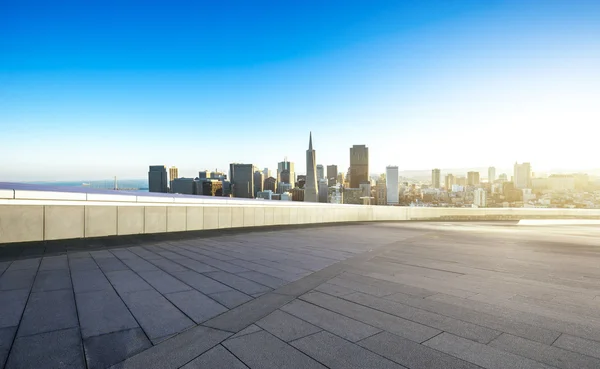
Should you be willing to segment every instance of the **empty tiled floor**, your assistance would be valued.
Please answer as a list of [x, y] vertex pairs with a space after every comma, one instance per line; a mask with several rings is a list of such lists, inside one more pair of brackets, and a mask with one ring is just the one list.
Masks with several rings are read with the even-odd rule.
[[131, 245], [112, 249], [91, 244], [89, 249], [33, 246], [19, 254], [13, 250], [0, 259], [0, 368], [254, 368], [600, 368], [600, 271], [597, 266], [600, 259], [600, 231], [588, 227], [536, 228], [518, 227], [511, 223], [382, 223], [216, 235], [212, 237], [149, 241], [131, 240]]

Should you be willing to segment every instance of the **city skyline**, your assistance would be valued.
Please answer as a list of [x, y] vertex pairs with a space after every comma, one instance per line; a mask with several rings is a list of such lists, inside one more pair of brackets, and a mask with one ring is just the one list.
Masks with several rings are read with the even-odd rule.
[[[598, 135], [600, 84], [600, 3], [592, 1], [564, 2], [517, 1], [409, 2], [339, 2], [291, 4], [275, 3], [262, 7], [240, 2], [230, 4], [191, 2], [174, 7], [167, 3], [156, 4], [139, 13], [142, 2], [89, 4], [85, 3], [44, 5], [44, 1], [26, 1], [4, 5], [0, 14], [0, 50], [0, 145], [1, 179], [18, 181], [80, 179], [143, 178], [148, 164], [164, 163], [177, 166], [183, 176], [203, 168], [226, 169], [231, 162], [248, 162], [271, 167], [283, 156], [298, 164], [297, 173], [304, 173], [305, 132], [311, 130], [319, 139], [319, 164], [337, 164], [341, 171], [348, 167], [347, 148], [358, 143], [370, 147], [370, 170], [382, 174], [388, 164], [407, 169], [482, 167], [510, 168], [515, 161], [529, 161], [540, 171], [563, 169], [586, 171], [600, 167], [591, 150]], [[201, 143], [203, 150], [221, 153], [211, 156], [190, 154]], [[266, 139], [265, 150], [256, 150], [255, 144]]]

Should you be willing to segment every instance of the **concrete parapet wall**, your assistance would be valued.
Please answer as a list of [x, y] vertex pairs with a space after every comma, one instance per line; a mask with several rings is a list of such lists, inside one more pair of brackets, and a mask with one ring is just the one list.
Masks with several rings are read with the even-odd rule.
[[162, 198], [158, 200], [149, 196], [89, 194], [78, 194], [74, 197], [58, 193], [47, 195], [39, 191], [24, 191], [2, 190], [0, 200], [0, 244], [6, 243], [120, 235], [268, 226], [366, 221], [453, 220], [509, 220], [532, 219], [600, 219], [600, 210], [566, 209], [496, 208], [426, 208], [298, 203], [283, 201], [213, 200], [207, 199], [184, 201], [185, 199]]

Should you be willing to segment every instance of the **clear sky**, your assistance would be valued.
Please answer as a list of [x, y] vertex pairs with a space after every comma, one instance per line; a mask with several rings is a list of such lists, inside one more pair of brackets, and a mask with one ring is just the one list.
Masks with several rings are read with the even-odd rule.
[[298, 173], [305, 170], [305, 154], [311, 129], [318, 164], [336, 164], [345, 171], [349, 163], [349, 147], [354, 144], [369, 145], [371, 172], [384, 171], [387, 164], [398, 165], [401, 170], [490, 166], [509, 167], [516, 161], [531, 161], [534, 170], [600, 168], [600, 1], [495, 1], [491, 0], [393, 1], [136, 1], [118, 0], [54, 1], [0, 0], [0, 181], [123, 178], [145, 178], [150, 164], [178, 165], [182, 176], [195, 176], [198, 170], [213, 168], [227, 169], [230, 162], [246, 162], [273, 169], [284, 156], [296, 163]]

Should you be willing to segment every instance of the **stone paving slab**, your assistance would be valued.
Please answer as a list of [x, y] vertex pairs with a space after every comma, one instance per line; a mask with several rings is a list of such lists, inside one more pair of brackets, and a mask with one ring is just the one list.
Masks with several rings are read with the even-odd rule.
[[386, 367], [419, 369], [442, 368], [594, 368], [600, 366], [600, 316], [597, 311], [600, 250], [600, 231], [590, 227], [526, 229], [502, 222], [456, 223], [423, 223], [414, 222], [339, 225], [323, 228], [304, 228], [245, 233], [216, 231], [207, 236], [187, 234], [119, 237], [0, 247], [0, 368], [43, 368], [64, 367], [89, 368], [195, 368], [317, 367], [321, 368]]

